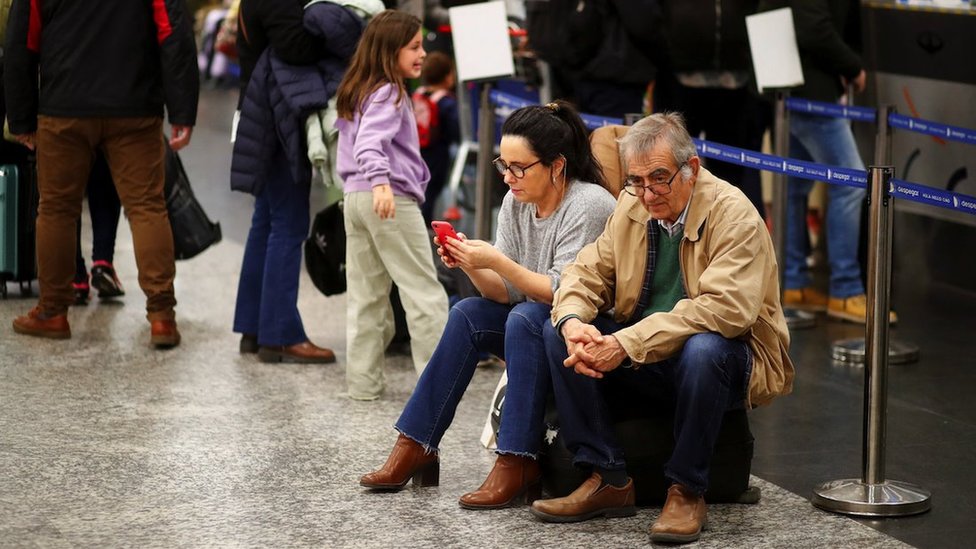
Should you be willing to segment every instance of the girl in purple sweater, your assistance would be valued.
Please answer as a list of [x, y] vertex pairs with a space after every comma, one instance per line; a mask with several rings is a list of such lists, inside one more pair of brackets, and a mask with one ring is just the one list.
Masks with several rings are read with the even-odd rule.
[[445, 326], [448, 308], [447, 297], [437, 279], [429, 238], [420, 209], [430, 174], [420, 154], [419, 139], [410, 96], [405, 87], [405, 79], [419, 77], [424, 58], [419, 19], [403, 12], [387, 10], [374, 17], [369, 23], [337, 93], [339, 139], [337, 168], [344, 185], [344, 209], [347, 240], [346, 264], [347, 286], [347, 381], [349, 397], [356, 400], [372, 400], [380, 397], [384, 389], [384, 351], [395, 330], [389, 298], [391, 283], [396, 281], [405, 310], [411, 339], [412, 360], [419, 376], [428, 362]]

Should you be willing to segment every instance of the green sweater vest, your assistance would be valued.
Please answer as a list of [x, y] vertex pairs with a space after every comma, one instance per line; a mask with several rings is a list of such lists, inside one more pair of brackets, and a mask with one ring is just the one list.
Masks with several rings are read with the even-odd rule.
[[657, 256], [652, 280], [650, 302], [643, 314], [643, 318], [657, 312], [666, 312], [672, 310], [675, 304], [684, 297], [684, 292], [679, 259], [679, 246], [684, 232], [680, 232], [673, 236], [668, 235], [666, 231], [660, 230], [658, 236]]

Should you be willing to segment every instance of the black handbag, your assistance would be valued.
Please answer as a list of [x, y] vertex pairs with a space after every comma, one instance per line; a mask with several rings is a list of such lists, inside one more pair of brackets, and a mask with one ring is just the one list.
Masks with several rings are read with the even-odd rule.
[[222, 239], [220, 224], [211, 221], [195, 197], [179, 155], [169, 147], [168, 142], [166, 146], [164, 194], [173, 236], [175, 259], [180, 260], [192, 258]]
[[342, 294], [347, 289], [345, 267], [346, 257], [346, 235], [344, 227], [344, 217], [341, 207], [343, 202], [339, 201], [331, 204], [316, 214], [312, 224], [311, 232], [304, 244], [304, 253], [307, 272], [316, 288], [327, 296]]

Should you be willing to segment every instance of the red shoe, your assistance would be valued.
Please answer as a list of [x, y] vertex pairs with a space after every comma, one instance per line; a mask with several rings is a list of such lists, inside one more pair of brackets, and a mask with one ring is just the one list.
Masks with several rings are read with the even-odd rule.
[[103, 260], [93, 261], [91, 272], [91, 285], [95, 287], [98, 291], [98, 297], [103, 299], [107, 298], [123, 296], [125, 293], [121, 283], [118, 278], [114, 268], [111, 263]]
[[158, 348], [171, 348], [180, 344], [181, 336], [177, 328], [176, 320], [157, 320], [151, 322], [151, 344]]
[[71, 337], [70, 328], [67, 319], [66, 314], [54, 315], [42, 312], [38, 307], [33, 307], [26, 315], [17, 317], [13, 320], [13, 327], [14, 331], [21, 334], [54, 339], [67, 339]]

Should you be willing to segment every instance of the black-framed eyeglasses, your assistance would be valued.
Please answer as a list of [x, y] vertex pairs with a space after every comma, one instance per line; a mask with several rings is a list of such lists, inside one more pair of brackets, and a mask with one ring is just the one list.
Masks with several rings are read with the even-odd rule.
[[501, 175], [505, 174], [506, 170], [510, 172], [515, 179], [521, 179], [525, 176], [525, 172], [534, 165], [539, 164], [542, 160], [540, 159], [526, 166], [513, 165], [507, 163], [499, 157], [492, 161], [492, 164]]
[[[681, 164], [675, 172], [669, 178], [666, 171], [657, 170], [646, 176], [629, 175], [625, 180], [623, 189], [629, 194], [633, 196], [642, 197], [646, 190], [650, 190], [654, 195], [665, 195], [671, 193], [671, 185], [675, 178], [680, 172], [686, 164]], [[650, 184], [644, 184], [644, 180], [649, 180]]]

